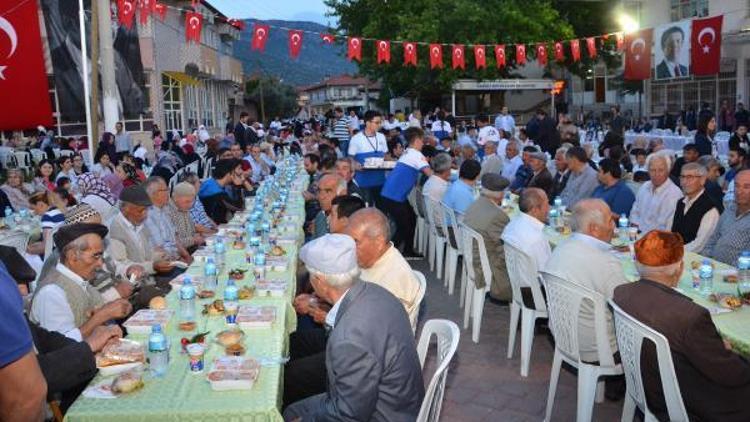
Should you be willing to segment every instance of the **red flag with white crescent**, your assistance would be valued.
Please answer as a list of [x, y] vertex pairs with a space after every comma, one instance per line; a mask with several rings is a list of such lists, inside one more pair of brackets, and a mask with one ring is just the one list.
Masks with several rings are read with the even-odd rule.
[[473, 47], [474, 53], [475, 65], [476, 69], [486, 68], [486, 50], [484, 45], [476, 45]]
[[589, 57], [594, 58], [597, 56], [596, 41], [594, 37], [588, 37], [590, 38], [586, 38], [586, 43]]
[[161, 3], [155, 2], [154, 3], [154, 12], [159, 15], [159, 19], [163, 22], [166, 18], [167, 8], [167, 6]]
[[240, 19], [236, 19], [232, 18], [227, 20], [227, 23], [241, 31], [245, 30], [246, 25], [244, 20]]
[[541, 66], [546, 66], [547, 62], [547, 48], [545, 43], [538, 43], [536, 46], [537, 63]]
[[723, 15], [710, 18], [702, 19], [696, 19], [692, 21], [691, 42], [691, 65], [693, 74], [697, 76], [712, 75], [719, 73], [720, 67], [720, 57], [722, 38], [721, 34], [723, 21]]
[[458, 68], [465, 69], [464, 44], [453, 44], [452, 47], [452, 68], [454, 69]]
[[417, 66], [417, 44], [414, 42], [403, 42], [404, 56], [404, 65], [413, 64], [411, 65]]
[[322, 40], [325, 44], [333, 44], [335, 41], [335, 35], [328, 33], [324, 33], [320, 35]]
[[565, 59], [564, 51], [562, 42], [559, 41], [554, 43], [555, 56], [555, 60], [559, 62], [563, 62]]
[[652, 47], [653, 27], [629, 34], [625, 37], [625, 45], [626, 49], [625, 54], [624, 79], [628, 80], [645, 80], [650, 78], [651, 74], [651, 51]]
[[156, 0], [140, 0], [140, 6], [139, 10], [140, 14], [140, 21], [141, 25], [147, 25], [148, 19], [154, 11], [154, 8], [156, 4]]
[[580, 40], [576, 39], [570, 41], [571, 54], [573, 61], [574, 62], [578, 62], [580, 59]]
[[290, 57], [294, 59], [298, 57], [301, 49], [303, 37], [303, 31], [299, 30], [289, 30], [288, 35], [288, 41], [289, 53]]
[[619, 32], [615, 34], [616, 36], [616, 48], [618, 51], [622, 51], [624, 43], [624, 34], [621, 32]]
[[350, 61], [354, 59], [361, 62], [362, 52], [362, 39], [358, 37], [349, 37], [347, 42], [348, 46], [348, 58]]
[[50, 127], [53, 123], [52, 112], [45, 66], [42, 40], [39, 25], [38, 5], [36, 0], [21, 2], [14, 0], [0, 1], [0, 103], [2, 107], [0, 114], [0, 130], [13, 130], [33, 128], [39, 125]]
[[519, 65], [525, 65], [526, 61], [526, 46], [523, 44], [520, 44], [516, 45], [516, 63]]
[[391, 58], [390, 49], [390, 41], [386, 40], [376, 40], [377, 58], [377, 63], [379, 64], [383, 62], [390, 63]]
[[501, 68], [505, 66], [506, 64], [505, 45], [495, 45], [494, 49], [496, 62], [496, 66], [497, 68]]
[[136, 10], [136, 6], [134, 0], [118, 0], [117, 8], [118, 10], [118, 20], [120, 24], [131, 30], [133, 23], [134, 19]]
[[430, 63], [431, 69], [439, 68], [443, 68], [442, 49], [442, 44], [430, 44]]
[[253, 27], [253, 36], [251, 42], [251, 50], [255, 50], [264, 51], [265, 47], [269, 34], [270, 29], [268, 25], [263, 24], [255, 23]]
[[200, 13], [196, 12], [188, 11], [185, 17], [186, 39], [187, 42], [193, 41], [200, 44], [200, 37], [202, 26], [202, 21], [203, 17]]

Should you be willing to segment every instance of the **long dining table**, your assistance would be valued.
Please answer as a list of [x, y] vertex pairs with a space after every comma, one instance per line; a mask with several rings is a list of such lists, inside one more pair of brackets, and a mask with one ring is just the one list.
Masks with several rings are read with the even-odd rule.
[[[259, 294], [257, 290], [252, 298], [239, 301], [240, 306], [274, 307], [276, 317], [270, 328], [243, 329], [245, 334], [242, 344], [246, 350], [245, 356], [254, 358], [260, 363], [261, 369], [251, 391], [214, 391], [206, 376], [212, 361], [225, 354], [225, 349], [216, 342], [215, 335], [228, 328], [224, 315], [210, 316], [198, 312], [195, 330], [187, 332], [179, 330], [179, 289], [175, 288], [166, 296], [167, 308], [176, 311], [165, 328], [165, 334], [171, 346], [168, 369], [164, 377], [154, 377], [145, 371], [143, 389], [109, 399], [80, 396], [68, 411], [64, 420], [72, 422], [103, 421], [112, 422], [141, 421], [283, 421], [280, 411], [283, 390], [283, 365], [288, 354], [288, 335], [296, 329], [296, 315], [291, 304], [296, 290], [297, 251], [303, 239], [302, 228], [305, 212], [301, 193], [309, 179], [301, 172], [291, 187], [287, 204], [280, 224], [269, 233], [285, 252], [285, 268], [280, 267], [277, 260], [272, 267], [267, 263], [263, 268], [265, 280], [286, 281], [286, 289], [279, 295]], [[224, 291], [231, 269], [244, 270], [243, 279], [235, 281], [238, 287], [254, 287], [256, 282], [254, 255], [247, 246], [233, 241], [233, 234], [239, 238], [250, 212], [237, 213], [228, 224], [219, 228], [222, 236], [211, 240], [226, 242], [223, 265], [219, 265], [218, 285], [214, 299], [196, 299], [198, 309], [224, 296]], [[205, 371], [197, 374], [190, 372], [188, 355], [182, 349], [180, 339], [204, 332], [210, 333], [206, 336]], [[185, 272], [197, 279], [204, 275], [205, 260], [196, 258]], [[113, 377], [106, 377], [99, 374], [91, 381], [90, 386], [110, 383]], [[126, 338], [147, 344], [148, 334], [129, 334]], [[206, 254], [206, 249], [199, 249], [195, 256]], [[269, 208], [263, 215], [273, 214]]]
[[[738, 309], [732, 310], [724, 308], [693, 287], [694, 274], [693, 263], [700, 263], [707, 258], [714, 268], [713, 293], [718, 294], [737, 294], [739, 284], [725, 282], [723, 275], [736, 271], [736, 267], [688, 251], [683, 257], [684, 267], [683, 273], [676, 290], [688, 297], [696, 303], [708, 309], [711, 314], [713, 322], [721, 336], [729, 342], [735, 351], [750, 358], [750, 305], [746, 304]], [[619, 252], [613, 245], [612, 253], [616, 255], [622, 264], [626, 279], [632, 283], [639, 279], [632, 252]], [[558, 229], [545, 225], [544, 233], [552, 248], [557, 246], [570, 236], [570, 233], [562, 233]], [[512, 219], [519, 214], [517, 196], [512, 195], [504, 200], [503, 209]], [[618, 243], [619, 239], [613, 239], [613, 243]]]

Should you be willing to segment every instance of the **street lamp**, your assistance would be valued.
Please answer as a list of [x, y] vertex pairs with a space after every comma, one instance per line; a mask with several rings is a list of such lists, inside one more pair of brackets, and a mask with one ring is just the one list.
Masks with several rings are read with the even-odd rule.
[[630, 16], [624, 13], [623, 13], [618, 16], [617, 20], [619, 24], [625, 33], [635, 32], [635, 31], [639, 30], [640, 26], [637, 20]]

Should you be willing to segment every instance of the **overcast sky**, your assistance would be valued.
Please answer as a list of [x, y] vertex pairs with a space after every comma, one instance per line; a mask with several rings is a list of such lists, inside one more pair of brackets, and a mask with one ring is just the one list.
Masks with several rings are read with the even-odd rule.
[[325, 17], [326, 9], [323, 0], [273, 0], [269, 1], [259, 0], [209, 0], [210, 3], [226, 15], [232, 18], [254, 18], [263, 20], [276, 19], [287, 20], [310, 21], [319, 23], [325, 25], [334, 23], [333, 19]]

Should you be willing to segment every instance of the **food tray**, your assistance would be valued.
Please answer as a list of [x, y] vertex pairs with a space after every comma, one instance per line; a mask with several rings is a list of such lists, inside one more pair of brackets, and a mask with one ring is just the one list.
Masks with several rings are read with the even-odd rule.
[[262, 306], [240, 305], [237, 317], [237, 322], [241, 328], [251, 329], [256, 328], [271, 328], [272, 325], [276, 318], [276, 308], [272, 306]]
[[153, 325], [160, 324], [163, 331], [165, 330], [174, 312], [175, 311], [169, 309], [163, 310], [141, 309], [132, 316], [123, 324], [127, 329], [129, 333], [138, 334], [150, 334]]

